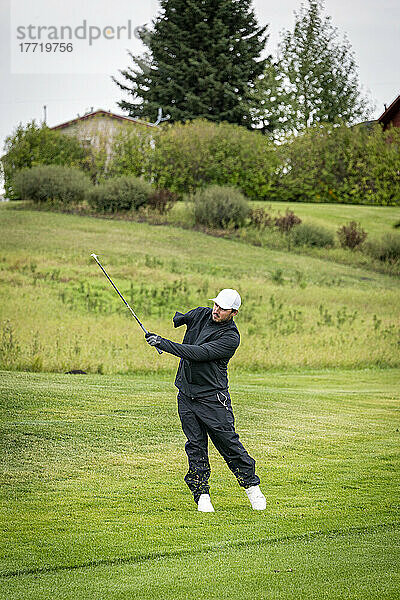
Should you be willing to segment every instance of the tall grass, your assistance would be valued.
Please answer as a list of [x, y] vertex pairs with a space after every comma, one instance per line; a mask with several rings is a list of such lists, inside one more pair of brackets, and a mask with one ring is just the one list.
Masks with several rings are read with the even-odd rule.
[[[216, 229], [215, 226], [196, 225], [193, 202], [183, 201], [175, 203], [168, 212], [156, 210], [148, 205], [139, 207], [137, 211], [122, 211], [107, 215], [102, 213], [101, 218], [149, 223], [153, 225], [170, 225], [186, 229], [201, 229], [204, 233], [274, 250], [289, 251], [299, 254], [317, 257], [334, 262], [362, 267], [374, 271], [396, 276], [400, 276], [400, 262], [398, 256], [400, 237], [394, 232], [399, 222], [400, 211], [399, 207], [391, 207], [305, 203], [295, 202], [266, 202], [254, 201], [249, 204], [255, 210], [267, 211], [271, 218], [271, 227], [260, 228], [253, 225], [251, 217], [243, 227], [235, 228], [231, 222], [227, 229]], [[355, 251], [340, 246], [337, 234], [338, 228], [353, 220], [360, 223], [367, 233], [367, 243]], [[17, 207], [24, 210], [56, 211], [84, 216], [101, 216], [84, 202], [76, 207], [62, 207], [51, 204], [39, 206], [25, 201]], [[300, 231], [294, 229], [290, 237], [272, 226], [281, 213], [289, 210], [301, 218], [304, 228], [309, 232], [307, 236], [303, 232], [299, 239]], [[314, 242], [310, 244], [310, 230], [314, 231]], [[316, 234], [320, 243], [315, 243]], [[385, 252], [380, 251], [384, 246]], [[325, 243], [321, 243], [322, 236]]]
[[0, 368], [37, 371], [63, 371], [79, 369], [95, 373], [156, 372], [171, 371], [177, 366], [176, 358], [166, 354], [160, 357], [144, 341], [142, 332], [89, 255], [97, 251], [114, 281], [149, 329], [180, 342], [184, 330], [173, 330], [171, 319], [176, 309], [183, 312], [194, 306], [211, 304], [208, 300], [224, 287], [238, 288], [244, 302], [236, 320], [242, 335], [241, 345], [231, 364], [233, 369], [260, 369], [316, 367], [396, 366], [400, 365], [399, 281], [395, 278], [314, 258], [240, 244], [231, 240], [212, 238], [201, 233], [143, 224], [101, 220], [43, 212], [13, 211], [0, 211]]

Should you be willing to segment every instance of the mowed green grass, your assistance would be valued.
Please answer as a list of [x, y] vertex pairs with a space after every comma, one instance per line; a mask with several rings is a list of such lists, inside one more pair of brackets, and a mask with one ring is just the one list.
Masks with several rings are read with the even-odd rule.
[[399, 589], [399, 401], [400, 369], [323, 370], [235, 374], [230, 380], [238, 433], [255, 460], [267, 501], [266, 512], [252, 512], [246, 496], [215, 450], [211, 449], [212, 476], [211, 483], [215, 514], [199, 514], [182, 479], [186, 470], [183, 437], [176, 412], [175, 390], [170, 375], [103, 376], [99, 375], [78, 376], [0, 372], [1, 424], [1, 507], [0, 596], [6, 599], [167, 599], [297, 599], [398, 599]]
[[[173, 372], [177, 359], [165, 354], [156, 358], [143, 339], [143, 334], [90, 255], [95, 252], [148, 329], [178, 341], [182, 340], [182, 331], [173, 329], [171, 320], [176, 310], [184, 312], [195, 306], [211, 305], [210, 300], [222, 287], [234, 287], [241, 293], [243, 304], [236, 320], [242, 335], [241, 347], [231, 362], [231, 369], [259, 369], [388, 366], [400, 366], [400, 327], [399, 278], [321, 258], [257, 247], [229, 239], [221, 239], [191, 230], [44, 212], [26, 211], [10, 206], [0, 209], [0, 366], [4, 369], [64, 372], [73, 368], [95, 373]], [[352, 207], [355, 216], [360, 207]]]

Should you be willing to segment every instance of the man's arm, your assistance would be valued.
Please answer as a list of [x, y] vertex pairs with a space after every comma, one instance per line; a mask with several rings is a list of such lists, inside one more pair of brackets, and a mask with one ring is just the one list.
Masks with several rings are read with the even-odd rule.
[[173, 318], [173, 323], [175, 328], [183, 325], [185, 324], [189, 326], [198, 311], [198, 308], [196, 308], [191, 310], [184, 314], [180, 312], [176, 312]]
[[231, 359], [240, 343], [240, 339], [237, 334], [232, 332], [231, 334], [223, 335], [220, 339], [205, 343], [201, 345], [182, 344], [160, 337], [157, 341], [157, 347], [166, 352], [184, 359], [201, 362], [215, 360], [223, 358]]

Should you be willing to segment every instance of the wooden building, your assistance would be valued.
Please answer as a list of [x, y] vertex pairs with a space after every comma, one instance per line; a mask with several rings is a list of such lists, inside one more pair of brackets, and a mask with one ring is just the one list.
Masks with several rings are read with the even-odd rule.
[[124, 129], [133, 128], [140, 130], [151, 128], [153, 125], [129, 117], [120, 115], [100, 109], [93, 112], [89, 112], [76, 118], [51, 128], [53, 130], [58, 130], [62, 133], [78, 137], [85, 145], [92, 145], [97, 148], [105, 148], [108, 157], [110, 154], [113, 141], [116, 135]]
[[400, 127], [400, 96], [399, 94], [389, 107], [385, 106], [385, 110], [382, 115], [378, 118], [378, 122], [383, 126], [383, 130], [389, 129], [387, 128], [392, 127]]

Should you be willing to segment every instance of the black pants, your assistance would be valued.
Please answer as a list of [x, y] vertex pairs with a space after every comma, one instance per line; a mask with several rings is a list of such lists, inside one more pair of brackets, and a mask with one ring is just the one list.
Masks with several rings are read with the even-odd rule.
[[187, 438], [185, 449], [188, 457], [189, 469], [185, 477], [185, 481], [193, 494], [196, 503], [201, 494], [209, 494], [210, 466], [208, 456], [208, 435], [230, 469], [236, 477], [240, 486], [247, 488], [260, 483], [259, 477], [255, 473], [255, 461], [247, 452], [240, 441], [234, 427], [234, 418], [229, 394], [220, 392], [205, 398], [190, 398], [179, 391], [178, 396], [178, 411], [181, 421], [183, 430]]

